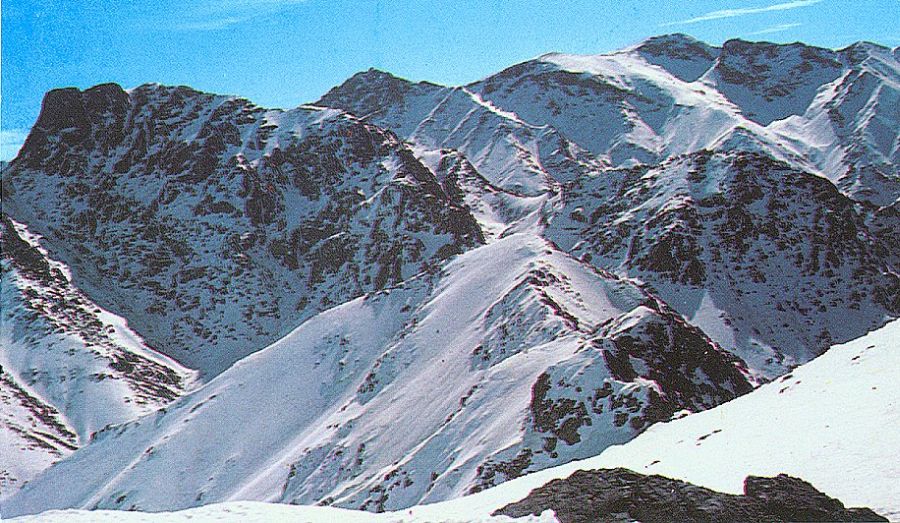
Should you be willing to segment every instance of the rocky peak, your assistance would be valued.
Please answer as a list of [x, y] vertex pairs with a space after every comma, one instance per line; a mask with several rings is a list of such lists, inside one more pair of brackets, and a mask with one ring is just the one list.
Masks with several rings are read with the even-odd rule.
[[42, 103], [42, 108], [35, 127], [49, 132], [57, 131], [71, 127], [78, 128], [90, 127], [85, 113], [83, 92], [74, 87], [69, 88], [54, 89], [46, 94]]
[[73, 87], [50, 90], [44, 97], [40, 114], [34, 128], [50, 133], [73, 128], [80, 130], [86, 129], [101, 116], [109, 114], [118, 115], [124, 114], [127, 109], [129, 101], [128, 94], [116, 83], [107, 83], [98, 85], [82, 91]]
[[667, 35], [655, 36], [647, 39], [635, 46], [634, 50], [650, 63], [660, 66], [682, 80], [690, 82], [698, 80], [712, 65], [721, 50], [684, 34], [677, 33]]
[[[126, 315], [140, 333], [165, 352], [212, 375], [219, 372], [239, 358], [270, 343], [314, 313], [373, 289], [392, 285], [483, 241], [480, 229], [468, 211], [452, 202], [434, 176], [394, 134], [337, 110], [307, 107], [287, 111], [262, 109], [243, 99], [199, 92], [189, 88], [147, 84], [127, 93], [113, 86], [55, 92], [48, 96], [42, 127], [35, 128], [18, 163], [4, 172], [4, 204], [17, 210], [17, 217], [51, 240], [98, 303]], [[278, 281], [284, 295], [270, 296], [267, 282]], [[78, 130], [78, 140], [67, 139], [73, 121]]]
[[846, 59], [849, 63], [853, 64], [861, 62], [872, 56], [885, 57], [889, 57], [893, 55], [893, 59], [897, 59], [897, 52], [899, 48], [892, 49], [875, 43], [864, 41], [860, 41], [852, 44], [838, 51], [839, 54]]
[[316, 104], [329, 107], [344, 108], [351, 99], [354, 105], [354, 113], [362, 118], [380, 109], [402, 102], [403, 98], [416, 84], [388, 73], [373, 68], [366, 71], [357, 73], [340, 85], [329, 90]]

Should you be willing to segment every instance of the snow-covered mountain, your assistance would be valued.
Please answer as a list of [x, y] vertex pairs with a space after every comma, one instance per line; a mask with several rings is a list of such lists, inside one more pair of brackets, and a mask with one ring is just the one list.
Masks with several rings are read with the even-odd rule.
[[[114, 84], [51, 91], [19, 156], [3, 171], [4, 251], [4, 417], [60, 443], [20, 474], [28, 478], [76, 446], [85, 446], [16, 492], [5, 491], [4, 515], [67, 507], [170, 510], [229, 500], [262, 500], [388, 510], [462, 496], [627, 442], [658, 422], [716, 407], [816, 357], [833, 344], [855, 339], [900, 315], [898, 53], [869, 43], [840, 50], [731, 41], [719, 48], [672, 34], [603, 56], [547, 54], [461, 88], [410, 82], [373, 69], [357, 74], [313, 104], [286, 111], [264, 109], [240, 98], [150, 84], [125, 91]], [[115, 363], [119, 349], [146, 356], [149, 368], [174, 378], [166, 388]], [[99, 369], [88, 339], [103, 321], [112, 335], [102, 354], [118, 374]], [[23, 379], [44, 363], [29, 358], [42, 353], [67, 379]], [[53, 351], [65, 329], [78, 331], [72, 352]], [[189, 389], [195, 370], [203, 384], [156, 412], [137, 418]], [[73, 393], [109, 399], [66, 401], [71, 383], [89, 383]], [[40, 383], [64, 383], [61, 393]]]
[[[648, 282], [665, 301], [723, 346], [731, 348], [754, 368], [770, 378], [814, 357], [836, 342], [851, 339], [883, 324], [885, 317], [895, 317], [900, 311], [900, 283], [892, 259], [900, 248], [879, 230], [868, 226], [866, 213], [823, 178], [800, 171], [761, 153], [706, 151], [671, 159], [657, 165], [603, 171], [602, 175], [584, 177], [563, 187], [562, 204], [550, 217], [545, 234], [565, 250], [600, 267]], [[900, 225], [891, 217], [892, 228]]]
[[863, 42], [838, 51], [797, 44], [782, 45], [731, 40], [716, 49], [681, 34], [650, 39], [637, 46], [615, 53], [593, 56], [550, 54], [514, 67], [468, 87], [493, 105], [515, 114], [531, 124], [549, 125], [591, 152], [619, 165], [637, 160], [645, 163], [704, 149], [762, 148], [777, 158], [827, 177], [849, 196], [880, 205], [892, 204], [900, 195], [900, 178], [895, 167], [900, 155], [900, 63], [890, 49]]
[[531, 197], [553, 191], [559, 182], [576, 178], [585, 171], [600, 169], [606, 165], [550, 127], [530, 124], [511, 112], [500, 109], [466, 87], [445, 87], [425, 82], [415, 84], [380, 71], [372, 69], [354, 76], [325, 95], [317, 104], [346, 110], [365, 120], [391, 130], [415, 144], [420, 152], [449, 149], [463, 153], [488, 181], [506, 191]]
[[[897, 231], [900, 225], [894, 206], [900, 197], [900, 174], [895, 167], [900, 149], [900, 66], [891, 50], [866, 43], [835, 51], [806, 46], [729, 41], [717, 49], [682, 35], [668, 35], [612, 54], [591, 56], [549, 54], [515, 66], [463, 88], [446, 88], [426, 83], [414, 84], [378, 71], [362, 72], [328, 93], [317, 103], [343, 108], [406, 137], [423, 149], [451, 147], [467, 157], [485, 179], [509, 191], [511, 160], [521, 172], [536, 168], [548, 201], [543, 208], [544, 234], [566, 251], [586, 258], [597, 267], [648, 282], [678, 312], [748, 361], [753, 369], [771, 377], [811, 358], [835, 342], [852, 340], [900, 313]], [[554, 168], [561, 154], [570, 159], [563, 170]], [[504, 150], [502, 163], [485, 152]]]
[[[494, 181], [507, 180], [511, 161], [517, 161], [520, 172], [542, 170], [562, 182], [560, 174], [545, 166], [553, 155], [565, 154], [575, 158], [589, 151], [596, 161], [623, 167], [637, 162], [654, 163], [673, 156], [708, 149], [758, 148], [799, 168], [821, 174], [837, 184], [845, 194], [880, 205], [891, 204], [900, 196], [900, 178], [895, 167], [900, 153], [900, 109], [900, 63], [891, 49], [864, 42], [836, 51], [798, 44], [782, 45], [731, 40], [717, 48], [678, 34], [654, 38], [616, 53], [586, 56], [551, 53], [514, 66], [465, 87], [448, 88], [426, 83], [414, 84], [376, 70], [361, 73], [325, 95], [318, 103], [348, 110], [427, 147], [452, 147], [463, 152]], [[540, 176], [532, 176], [532, 187], [541, 186]], [[497, 150], [504, 151], [499, 162], [492, 154]]]

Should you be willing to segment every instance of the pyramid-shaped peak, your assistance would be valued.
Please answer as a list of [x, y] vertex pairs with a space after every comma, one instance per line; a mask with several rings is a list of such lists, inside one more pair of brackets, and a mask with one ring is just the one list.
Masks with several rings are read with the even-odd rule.
[[356, 73], [345, 82], [345, 84], [357, 84], [361, 83], [372, 84], [405, 85], [403, 86], [422, 85], [439, 86], [431, 82], [425, 81], [416, 82], [396, 75], [390, 72], [371, 67], [369, 69]]
[[691, 51], [695, 54], [701, 54], [711, 56], [715, 56], [719, 50], [715, 47], [686, 34], [680, 33], [653, 36], [645, 39], [632, 48], [642, 53], [663, 54], [670, 54], [675, 53], [682, 54], [686, 51]]
[[706, 43], [684, 33], [671, 33], [669, 34], [657, 35], [646, 38], [637, 46], [640, 47], [646, 44], [664, 44], [687, 45], [696, 45], [709, 46]]

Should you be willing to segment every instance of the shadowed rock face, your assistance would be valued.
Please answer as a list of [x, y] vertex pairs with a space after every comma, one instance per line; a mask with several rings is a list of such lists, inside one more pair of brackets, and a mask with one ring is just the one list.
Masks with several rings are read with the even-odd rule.
[[135, 330], [160, 351], [212, 377], [242, 357], [268, 345], [317, 312], [438, 266], [444, 260], [483, 242], [482, 233], [465, 208], [448, 196], [429, 170], [393, 134], [336, 111], [304, 107], [290, 111], [266, 110], [239, 98], [207, 94], [184, 87], [145, 85], [126, 92], [112, 83], [85, 90], [61, 89], [47, 93], [40, 116], [17, 159], [2, 173], [4, 212], [46, 238], [53, 255], [70, 266], [77, 283], [97, 304], [126, 317]]
[[772, 478], [748, 476], [745, 481], [743, 495], [727, 494], [656, 475], [646, 476], [622, 468], [587, 471], [577, 471], [568, 478], [555, 480], [531, 492], [527, 498], [498, 510], [493, 514], [520, 517], [552, 509], [562, 523], [601, 522], [712, 521], [767, 521], [889, 521], [867, 508], [846, 508], [839, 500], [828, 497], [803, 480], [782, 474]]
[[636, 50], [648, 62], [663, 68], [682, 80], [689, 82], [696, 81], [713, 66], [722, 49], [713, 47], [683, 34], [673, 34], [661, 36], [652, 37], [644, 41]]
[[[551, 217], [545, 234], [565, 250], [606, 270], [625, 273], [650, 284], [662, 299], [687, 318], [697, 318], [698, 302], [686, 296], [707, 294], [720, 315], [708, 323], [695, 320], [699, 327], [724, 346], [731, 347], [753, 367], [774, 376], [795, 364], [807, 361], [833, 345], [859, 336], [899, 313], [898, 290], [900, 281], [891, 267], [898, 251], [888, 232], [897, 228], [896, 210], [887, 207], [870, 219], [825, 179], [798, 170], [762, 154], [739, 152], [702, 152], [667, 161], [657, 166], [607, 171], [602, 177], [587, 177], [565, 186], [565, 206]], [[736, 334], [727, 340], [714, 333], [726, 330]], [[756, 319], [750, 311], [766, 311]]]

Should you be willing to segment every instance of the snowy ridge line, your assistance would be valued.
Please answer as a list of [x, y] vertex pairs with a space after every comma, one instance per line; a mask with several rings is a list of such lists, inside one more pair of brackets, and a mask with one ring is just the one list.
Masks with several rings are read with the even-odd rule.
[[[140, 356], [166, 367], [178, 370], [184, 380], [183, 385], [187, 392], [199, 384], [197, 372], [183, 366], [173, 359], [147, 346], [140, 336], [129, 327], [127, 320], [93, 303], [94, 308], [100, 312], [95, 312], [97, 318], [106, 328], [112, 328], [115, 332], [115, 343]], [[9, 220], [19, 237], [26, 241], [32, 248], [36, 249], [51, 268], [59, 271], [70, 285], [74, 285], [70, 268], [64, 262], [54, 259], [42, 245], [43, 236], [30, 231], [26, 225], [10, 218]], [[19, 274], [19, 277], [33, 286], [39, 283]]]
[[64, 263], [50, 258], [49, 254], [40, 242], [43, 236], [31, 232], [25, 224], [9, 219], [19, 237], [26, 241], [30, 246], [38, 250], [51, 266], [61, 272], [68, 282], [72, 283], [72, 276], [69, 267]]
[[547, 126], [539, 126], [530, 124], [526, 122], [513, 112], [503, 110], [497, 107], [490, 102], [483, 100], [480, 95], [472, 92], [464, 87], [459, 87], [459, 89], [467, 95], [480, 106], [486, 108], [491, 112], [506, 119], [513, 121], [521, 125], [534, 129], [543, 129]]

